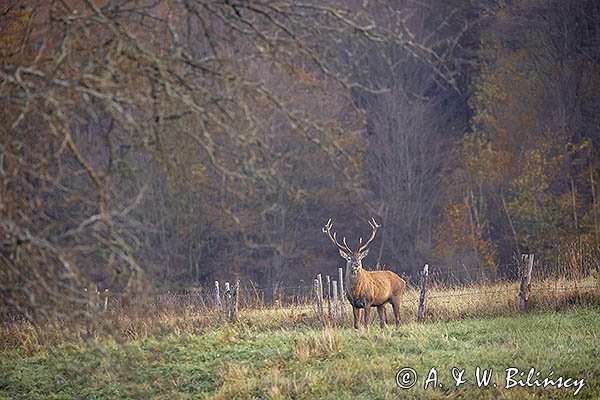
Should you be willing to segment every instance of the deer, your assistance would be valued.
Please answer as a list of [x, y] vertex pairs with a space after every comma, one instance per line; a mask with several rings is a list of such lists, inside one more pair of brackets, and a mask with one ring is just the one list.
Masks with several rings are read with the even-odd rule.
[[406, 287], [406, 282], [394, 272], [388, 270], [368, 271], [362, 268], [362, 261], [368, 254], [368, 247], [375, 238], [377, 230], [381, 225], [376, 222], [374, 218], [368, 221], [372, 229], [371, 237], [363, 245], [361, 237], [359, 244], [359, 248], [355, 251], [349, 247], [344, 236], [341, 245], [337, 239], [336, 232], [331, 232], [333, 225], [331, 217], [322, 229], [322, 230], [337, 247], [341, 257], [347, 261], [346, 268], [346, 295], [353, 308], [354, 328], [358, 330], [359, 320], [359, 310], [364, 308], [364, 319], [365, 329], [370, 329], [368, 324], [371, 306], [377, 308], [382, 329], [387, 322], [384, 306], [388, 303], [392, 304], [397, 329], [400, 323], [400, 302]]

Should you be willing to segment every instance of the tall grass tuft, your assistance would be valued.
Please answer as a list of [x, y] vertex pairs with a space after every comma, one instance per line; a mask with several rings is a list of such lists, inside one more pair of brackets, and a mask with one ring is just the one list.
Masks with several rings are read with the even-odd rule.
[[[191, 295], [167, 295], [150, 302], [125, 305], [114, 303], [107, 311], [95, 310], [84, 320], [56, 319], [46, 322], [43, 326], [35, 325], [24, 319], [13, 318], [0, 324], [0, 351], [21, 348], [35, 353], [45, 346], [59, 344], [67, 341], [86, 342], [108, 338], [118, 341], [140, 340], [165, 337], [171, 335], [199, 335], [210, 327], [230, 323], [213, 305], [198, 301]], [[449, 286], [435, 282], [428, 287], [425, 309], [425, 323], [454, 320], [471, 317], [509, 316], [518, 313], [517, 303], [518, 282], [497, 282]], [[321, 320], [315, 311], [314, 303], [280, 304], [267, 307], [241, 308], [238, 319], [234, 324], [241, 330], [247, 332], [258, 332], [323, 327], [323, 335], [305, 343], [298, 343], [297, 356], [301, 358], [318, 348], [322, 351], [335, 351], [336, 329], [351, 326], [353, 320], [351, 307], [346, 307], [345, 324], [341, 325], [340, 321]], [[592, 274], [578, 280], [568, 277], [534, 279], [531, 290], [530, 312], [558, 311], [581, 305], [600, 305], [600, 289], [596, 276]], [[408, 288], [401, 304], [401, 323], [416, 321], [419, 296], [419, 289]], [[389, 322], [392, 310], [388, 304], [387, 311]], [[372, 313], [373, 321], [378, 313]]]

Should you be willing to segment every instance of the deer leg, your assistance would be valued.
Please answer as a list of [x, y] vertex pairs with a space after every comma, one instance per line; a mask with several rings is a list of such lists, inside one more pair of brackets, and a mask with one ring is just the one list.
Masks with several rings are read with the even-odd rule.
[[364, 309], [364, 319], [365, 327], [367, 330], [367, 331], [369, 330], [369, 326], [370, 312], [371, 304], [367, 304], [366, 302]]
[[378, 315], [379, 313], [380, 324], [381, 328], [385, 328], [384, 327], [387, 322], [387, 319], [384, 305], [379, 305], [378, 307], [377, 305]]
[[357, 329], [358, 329], [359, 313], [359, 309], [355, 306], [353, 306], [354, 325], [354, 328]]
[[392, 300], [392, 304], [395, 320], [395, 324], [397, 328], [399, 327], [400, 323], [400, 312], [399, 301], [397, 300], [393, 301]]

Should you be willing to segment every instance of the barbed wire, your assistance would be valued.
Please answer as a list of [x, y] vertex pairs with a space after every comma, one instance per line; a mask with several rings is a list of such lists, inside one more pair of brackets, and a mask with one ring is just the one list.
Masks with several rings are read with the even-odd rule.
[[586, 285], [567, 287], [539, 287], [537, 288], [533, 287], [532, 286], [531, 291], [552, 291], [571, 290], [592, 289], [600, 289], [600, 284], [595, 284], [597, 285]]
[[[506, 290], [495, 290], [493, 291], [470, 291], [463, 293], [450, 294], [440, 295], [427, 295], [426, 297], [427, 299], [446, 298], [467, 296], [491, 294], [506, 293]], [[580, 286], [566, 287], [561, 287], [555, 288], [551, 287], [531, 288], [531, 292], [544, 291], [551, 291], [570, 290], [593, 289], [599, 289], [600, 286], [596, 285], [584, 285]]]
[[427, 300], [432, 299], [440, 298], [459, 297], [477, 295], [487, 294], [506, 293], [506, 290], [495, 290], [493, 291], [484, 291], [474, 292], [468, 291], [470, 292], [452, 294], [440, 295], [427, 295], [426, 298]]
[[[426, 300], [440, 300], [471, 296], [495, 295], [507, 292], [508, 287], [498, 289], [498, 284], [515, 285], [519, 280], [503, 277], [491, 277], [487, 275], [490, 271], [480, 267], [443, 269], [434, 266], [429, 269], [429, 285]], [[310, 303], [315, 301], [314, 284], [285, 285], [277, 284], [270, 287], [258, 287], [252, 281], [240, 287], [240, 303], [246, 306], [256, 304], [264, 305]], [[205, 307], [214, 306], [218, 303], [215, 287], [203, 286], [201, 287], [188, 289], [181, 292], [167, 292], [157, 296], [153, 304], [169, 303], [186, 304], [196, 303]], [[530, 289], [533, 293], [575, 290], [599, 289], [598, 285], [586, 285], [556, 286], [544, 283], [540, 286], [534, 284]], [[522, 266], [518, 263], [497, 265], [496, 272], [503, 269], [503, 272], [517, 272]], [[401, 274], [412, 290], [418, 290], [417, 285], [412, 282], [420, 278], [420, 274], [414, 275]], [[443, 282], [443, 277], [452, 277], [456, 282], [463, 283], [464, 286], [444, 286], [438, 287], [438, 282]], [[471, 280], [464, 280], [464, 275], [472, 272], [480, 274], [479, 279]], [[413, 298], [404, 298], [400, 301], [405, 304], [415, 302]], [[325, 286], [323, 299], [330, 299], [331, 295]], [[119, 295], [110, 294], [112, 303], [118, 301]], [[347, 293], [339, 291], [340, 300], [345, 298]], [[489, 290], [484, 290], [487, 284], [496, 285]], [[332, 274], [328, 277], [338, 277], [337, 274]], [[332, 279], [331, 284], [339, 280]], [[329, 275], [322, 274], [322, 278]], [[226, 294], [223, 289], [221, 295]], [[478, 282], [477, 286], [471, 284]], [[103, 296], [98, 292], [99, 297]], [[384, 264], [383, 269], [387, 268]]]
[[[436, 289], [430, 289], [430, 294], [426, 295], [427, 300], [444, 299], [458, 297], [486, 295], [506, 293], [506, 289], [486, 290], [478, 290], [474, 291], [470, 290], [468, 286], [463, 288], [450, 289], [446, 288], [446, 290], [465, 290], [461, 293], [446, 293], [442, 294], [436, 293]], [[244, 288], [245, 293], [245, 297], [254, 297], [253, 294], [260, 291], [272, 291], [277, 294], [278, 293], [285, 297], [285, 293], [281, 293], [285, 290], [304, 290], [304, 293], [291, 292], [291, 295], [302, 295], [307, 298], [312, 298], [312, 294], [313, 286], [287, 286], [274, 289], [270, 288], [252, 289]], [[555, 287], [546, 285], [542, 286], [532, 286], [530, 291], [535, 292], [545, 291], [545, 292], [592, 289], [600, 289], [599, 284], [593, 285], [583, 285], [563, 286]], [[214, 298], [214, 293], [170, 293], [159, 296], [165, 299], [169, 297], [174, 298], [198, 298], [211, 299], [205, 303], [211, 303]], [[408, 299], [404, 298], [401, 302], [405, 303], [414, 301], [414, 299]]]

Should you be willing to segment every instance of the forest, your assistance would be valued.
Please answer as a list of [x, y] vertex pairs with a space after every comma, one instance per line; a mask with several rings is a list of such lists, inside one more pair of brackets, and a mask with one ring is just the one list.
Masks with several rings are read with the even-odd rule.
[[335, 273], [343, 261], [320, 230], [330, 217], [352, 247], [371, 232], [367, 221], [373, 217], [382, 225], [365, 264], [368, 269], [385, 268], [411, 276], [426, 263], [438, 270], [477, 271], [477, 276], [504, 277], [521, 253], [535, 253], [542, 272], [599, 268], [600, 111], [600, 5], [597, 1], [525, 0], [334, 1], [247, 0], [7, 0], [0, 7], [0, 295], [3, 308], [48, 313], [66, 299], [78, 297], [89, 282], [117, 293], [136, 295], [150, 288], [174, 290], [210, 284], [213, 280], [237, 277], [264, 286], [310, 282], [316, 272]]

